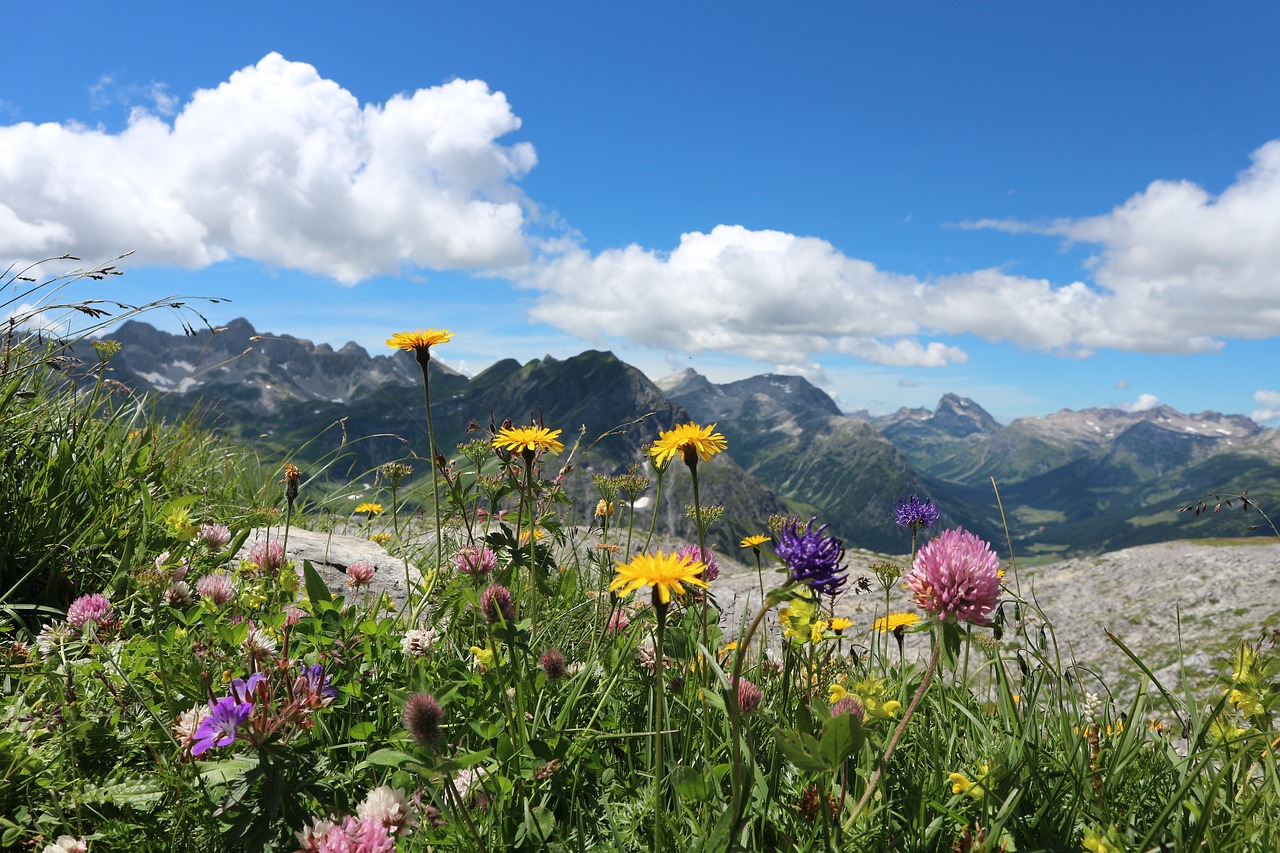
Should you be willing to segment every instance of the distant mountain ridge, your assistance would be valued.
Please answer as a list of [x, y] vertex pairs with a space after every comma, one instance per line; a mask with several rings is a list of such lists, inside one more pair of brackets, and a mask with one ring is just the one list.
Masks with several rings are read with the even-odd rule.
[[[1242, 416], [1209, 412], [1187, 415], [1165, 406], [1138, 412], [1099, 408], [1023, 418], [1002, 426], [974, 400], [946, 393], [933, 410], [905, 408], [887, 415], [844, 414], [827, 394], [801, 377], [768, 374], [717, 385], [689, 368], [653, 382], [609, 353], [589, 351], [568, 360], [500, 361], [471, 379], [432, 359], [432, 395], [438, 443], [446, 451], [467, 438], [465, 422], [543, 417], [548, 426], [564, 429], [567, 446], [586, 428], [576, 461], [583, 473], [617, 473], [643, 460], [645, 446], [660, 430], [690, 419], [716, 424], [729, 440], [729, 452], [702, 468], [705, 502], [728, 506], [716, 538], [722, 548], [736, 547], [736, 537], [760, 531], [774, 511], [819, 517], [850, 544], [886, 552], [905, 551], [908, 541], [891, 520], [896, 499], [913, 493], [933, 498], [942, 509], [944, 525], [961, 524], [999, 543], [1006, 539], [991, 480], [998, 486], [1016, 549], [1022, 556], [1093, 552], [1189, 536], [1240, 534], [1252, 519], [1176, 513], [1208, 491], [1244, 491], [1265, 507], [1280, 501], [1280, 433]], [[267, 441], [280, 450], [307, 446], [328, 427], [341, 422], [346, 477], [408, 453], [424, 457], [420, 369], [409, 352], [373, 356], [352, 342], [338, 349], [296, 338], [258, 333], [247, 320], [189, 337], [169, 334], [134, 320], [107, 336], [124, 344], [108, 374], [139, 391], [154, 393], [168, 411], [213, 406], [221, 423], [242, 441]], [[681, 506], [691, 500], [685, 476], [668, 476], [658, 529], [688, 530]], [[595, 507], [590, 477], [581, 476], [573, 497]]]

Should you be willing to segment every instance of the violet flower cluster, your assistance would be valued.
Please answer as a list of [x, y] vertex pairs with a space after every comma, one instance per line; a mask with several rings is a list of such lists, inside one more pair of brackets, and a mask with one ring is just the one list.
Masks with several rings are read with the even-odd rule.
[[322, 664], [307, 665], [300, 662], [298, 674], [290, 681], [271, 683], [262, 672], [255, 672], [246, 679], [232, 679], [229, 695], [211, 700], [206, 707], [196, 707], [179, 715], [174, 731], [180, 742], [196, 758], [211, 749], [229, 746], [242, 737], [251, 744], [259, 745], [277, 737], [283, 740], [295, 732], [310, 726], [312, 713], [331, 704], [337, 695], [336, 689], [330, 685]]
[[811, 519], [803, 532], [799, 528], [799, 519], [791, 519], [783, 527], [775, 545], [775, 553], [787, 566], [794, 581], [807, 584], [815, 593], [834, 596], [840, 592], [847, 579], [840, 565], [845, 553], [842, 543], [837, 538], [824, 534], [829, 525], [823, 525], [814, 530], [816, 519]]
[[914, 533], [918, 530], [930, 528], [937, 524], [939, 517], [939, 508], [927, 497], [922, 503], [914, 493], [909, 499], [903, 499], [898, 502], [895, 508], [895, 523], [901, 528]]
[[700, 549], [698, 545], [690, 544], [678, 550], [676, 556], [682, 558], [688, 558], [693, 561], [702, 562], [705, 566], [700, 578], [709, 583], [718, 578], [720, 571], [715, 553], [709, 549]]

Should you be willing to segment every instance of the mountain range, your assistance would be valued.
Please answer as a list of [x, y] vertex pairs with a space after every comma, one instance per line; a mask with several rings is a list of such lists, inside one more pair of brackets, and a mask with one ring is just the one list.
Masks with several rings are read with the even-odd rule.
[[[689, 420], [715, 424], [728, 440], [728, 452], [699, 467], [702, 502], [727, 507], [711, 538], [719, 548], [735, 553], [740, 537], [766, 530], [767, 517], [778, 512], [818, 518], [851, 546], [895, 554], [907, 551], [910, 541], [893, 523], [895, 501], [913, 493], [939, 504], [943, 525], [964, 525], [1007, 550], [1006, 532], [1020, 558], [1087, 554], [1178, 538], [1243, 535], [1264, 519], [1260, 515], [1220, 512], [1178, 512], [1208, 495], [1244, 492], [1264, 510], [1280, 499], [1280, 433], [1239, 415], [1184, 414], [1163, 406], [1136, 413], [1109, 409], [1067, 410], [1001, 425], [973, 400], [947, 393], [932, 410], [903, 408], [893, 414], [844, 413], [827, 394], [801, 377], [769, 374], [717, 385], [689, 368], [655, 382], [607, 352], [588, 351], [569, 359], [502, 360], [470, 379], [432, 357], [431, 369], [432, 414], [438, 445], [454, 459], [457, 444], [475, 438], [468, 425], [537, 420], [564, 431], [566, 452], [547, 466], [573, 465], [564, 482], [584, 522], [598, 497], [589, 474], [620, 474], [634, 464], [654, 480], [653, 468], [644, 465], [644, 448], [661, 430]], [[420, 367], [409, 352], [373, 356], [352, 342], [339, 349], [287, 336], [261, 334], [239, 318], [220, 329], [175, 336], [138, 321], [126, 322], [107, 336], [124, 346], [107, 366], [108, 376], [152, 397], [159, 412], [175, 416], [194, 413], [239, 441], [323, 470], [335, 482], [373, 482], [372, 471], [383, 462], [409, 459], [420, 472], [429, 469]], [[638, 505], [637, 523], [673, 535], [688, 535], [685, 507], [693, 498], [684, 466], [674, 466]]]

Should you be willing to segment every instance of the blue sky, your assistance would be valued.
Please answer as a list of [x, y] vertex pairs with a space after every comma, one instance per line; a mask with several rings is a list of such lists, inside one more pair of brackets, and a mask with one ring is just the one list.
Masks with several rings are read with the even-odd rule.
[[171, 294], [229, 297], [206, 312], [214, 326], [244, 315], [260, 330], [381, 351], [390, 332], [443, 325], [457, 334], [438, 357], [470, 373], [506, 356], [521, 360], [606, 347], [655, 378], [689, 366], [720, 382], [771, 371], [804, 374], [849, 410], [933, 405], [945, 391], [972, 397], [1000, 420], [1094, 406], [1224, 411], [1280, 419], [1280, 11], [1275, 3], [570, 3], [215, 4], [204, 8], [140, 2], [116, 9], [95, 3], [25, 4], [8, 10], [11, 38], [0, 78], [0, 256], [21, 260], [72, 252], [94, 261], [131, 249], [126, 273], [88, 294], [140, 302]]

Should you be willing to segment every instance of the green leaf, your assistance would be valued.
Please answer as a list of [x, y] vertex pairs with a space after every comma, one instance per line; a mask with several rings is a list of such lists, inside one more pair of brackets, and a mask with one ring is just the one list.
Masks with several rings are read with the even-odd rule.
[[244, 757], [237, 757], [213, 762], [199, 762], [200, 774], [202, 780], [207, 784], [221, 785], [229, 783], [257, 767], [258, 763], [256, 759]]
[[366, 721], [355, 724], [349, 731], [349, 737], [355, 740], [364, 740], [370, 737], [374, 732], [376, 728], [373, 722]]
[[304, 560], [303, 567], [304, 581], [308, 599], [313, 603], [328, 602], [332, 601], [332, 595], [324, 581], [309, 560]]
[[671, 773], [671, 778], [678, 793], [685, 798], [695, 800], [705, 800], [709, 793], [709, 786], [703, 772], [689, 766], [676, 766]]
[[787, 730], [774, 726], [773, 733], [775, 741], [782, 752], [798, 769], [808, 772], [827, 772], [836, 768], [824, 758], [820, 743], [809, 734]]
[[415, 758], [402, 751], [389, 748], [382, 748], [369, 755], [366, 759], [366, 763], [375, 765], [397, 767], [407, 763], [415, 762]]
[[527, 832], [543, 844], [550, 838], [555, 828], [555, 819], [553, 814], [541, 806], [530, 809], [526, 801], [525, 808], [525, 817], [524, 822]]
[[841, 714], [831, 718], [827, 724], [820, 743], [822, 757], [832, 766], [838, 766], [860, 749], [865, 739], [864, 733], [860, 720], [852, 714]]

